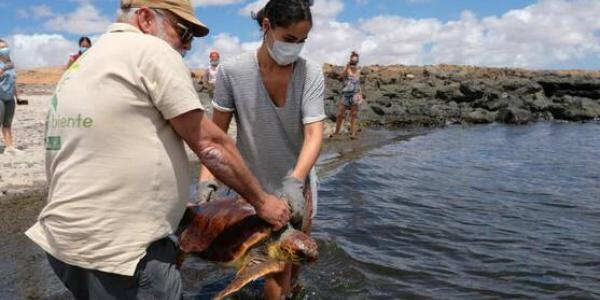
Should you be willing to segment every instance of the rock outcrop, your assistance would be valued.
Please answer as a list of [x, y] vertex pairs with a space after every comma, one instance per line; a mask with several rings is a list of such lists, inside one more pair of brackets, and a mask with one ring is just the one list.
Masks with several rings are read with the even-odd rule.
[[[600, 119], [600, 72], [560, 71], [555, 72], [512, 69], [466, 67], [441, 65], [420, 67], [402, 66], [374, 66], [362, 68], [362, 84], [366, 102], [361, 106], [359, 115], [362, 123], [374, 126], [440, 126], [459, 123], [476, 124], [499, 122], [510, 124], [522, 124], [542, 120], [555, 120], [580, 121]], [[340, 75], [342, 67], [327, 65], [324, 68], [326, 79], [326, 113], [330, 119], [335, 120], [342, 82]]]
[[[440, 126], [459, 123], [474, 124], [497, 122], [512, 124], [524, 124], [535, 121], [548, 120], [586, 121], [600, 118], [600, 72], [570, 71], [533, 71], [517, 69], [443, 65], [431, 66], [394, 66], [370, 66], [362, 68], [362, 85], [365, 96], [365, 102], [360, 109], [360, 119], [363, 124], [369, 126]], [[20, 91], [32, 95], [45, 94], [54, 88], [65, 67], [18, 71], [18, 86]], [[326, 79], [325, 106], [327, 115], [331, 120], [335, 120], [338, 102], [341, 97], [342, 82], [340, 66], [324, 65], [324, 71]], [[208, 97], [208, 88], [205, 84], [197, 83], [196, 87], [206, 108], [211, 106]], [[193, 74], [196, 82], [201, 78], [202, 70], [196, 70]]]

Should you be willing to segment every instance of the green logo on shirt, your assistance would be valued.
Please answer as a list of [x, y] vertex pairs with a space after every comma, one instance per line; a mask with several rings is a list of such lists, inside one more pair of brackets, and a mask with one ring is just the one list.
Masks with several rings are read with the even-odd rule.
[[58, 103], [58, 100], [56, 95], [54, 95], [51, 100], [50, 105], [51, 103], [51, 107], [53, 110], [53, 112], [56, 112]]
[[57, 151], [61, 149], [62, 145], [62, 140], [61, 136], [51, 134], [62, 134], [59, 132], [53, 131], [53, 129], [84, 129], [93, 127], [94, 123], [93, 119], [89, 117], [85, 117], [80, 114], [76, 115], [63, 116], [59, 115], [57, 110], [58, 106], [58, 97], [56, 93], [50, 101], [50, 111], [48, 115], [47, 123], [48, 135], [46, 139], [46, 150], [53, 151]]
[[59, 136], [48, 136], [46, 142], [46, 150], [55, 151], [60, 150], [61, 146], [61, 137]]
[[93, 119], [89, 117], [82, 117], [81, 114], [76, 116], [64, 117], [52, 115], [49, 121], [50, 128], [91, 128], [93, 125]]

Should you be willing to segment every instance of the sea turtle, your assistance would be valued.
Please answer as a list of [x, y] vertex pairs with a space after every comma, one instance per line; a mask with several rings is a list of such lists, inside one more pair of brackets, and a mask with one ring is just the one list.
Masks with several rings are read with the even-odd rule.
[[236, 267], [238, 271], [232, 282], [222, 291], [214, 299], [221, 299], [237, 291], [249, 283], [263, 276], [283, 271], [286, 263], [302, 264], [314, 262], [318, 257], [318, 248], [316, 242], [306, 234], [288, 225], [279, 232], [273, 232], [272, 227], [257, 216], [253, 207], [240, 197], [232, 197], [215, 199], [201, 205], [189, 206], [184, 217], [184, 221], [186, 228], [179, 236], [180, 246], [180, 264], [188, 253], [209, 261], [223, 263], [227, 265]]

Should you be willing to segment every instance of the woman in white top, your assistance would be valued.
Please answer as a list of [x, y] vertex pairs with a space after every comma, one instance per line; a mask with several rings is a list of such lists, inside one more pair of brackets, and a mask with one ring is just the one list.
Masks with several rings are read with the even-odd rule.
[[[292, 214], [292, 225], [308, 233], [310, 229], [311, 219], [316, 208], [316, 176], [314, 169], [321, 147], [323, 138], [324, 102], [324, 77], [320, 66], [299, 56], [304, 44], [312, 27], [311, 0], [270, 0], [263, 9], [254, 16], [264, 33], [263, 43], [256, 52], [247, 53], [221, 64], [217, 78], [215, 93], [213, 100], [213, 121], [226, 132], [233, 116], [237, 119], [237, 145], [246, 162], [266, 191], [281, 195], [288, 200]], [[265, 295], [267, 299], [278, 299], [289, 294], [292, 279], [297, 275], [297, 267], [287, 266], [284, 271], [266, 280]], [[200, 178], [200, 200], [209, 200], [216, 187], [211, 175], [206, 168], [202, 168]]]

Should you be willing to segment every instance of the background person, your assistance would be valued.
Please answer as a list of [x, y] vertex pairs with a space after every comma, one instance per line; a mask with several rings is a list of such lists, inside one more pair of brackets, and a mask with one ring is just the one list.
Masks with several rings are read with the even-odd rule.
[[78, 52], [70, 56], [69, 59], [67, 67], [68, 68], [82, 55], [90, 48], [91, 48], [92, 44], [91, 40], [87, 37], [84, 36], [79, 39], [79, 48]]
[[208, 35], [208, 28], [196, 19], [190, 0], [122, 0], [119, 18], [97, 42], [94, 51], [78, 58], [79, 67], [67, 70], [58, 85], [50, 106], [46, 137], [46, 170], [49, 186], [48, 203], [41, 212], [37, 222], [25, 234], [47, 253], [50, 266], [76, 299], [182, 299], [181, 277], [176, 265], [176, 245], [172, 238], [190, 199], [188, 194], [191, 176], [183, 141], [187, 143], [205, 165], [222, 181], [233, 188], [254, 206], [258, 215], [278, 230], [289, 221], [289, 210], [281, 200], [264, 192], [259, 183], [246, 166], [234, 143], [206, 117], [182, 57], [190, 50], [193, 37]]
[[16, 85], [16, 75], [13, 64], [10, 58], [10, 49], [8, 44], [5, 40], [0, 40], [0, 70], [3, 70], [0, 74], [0, 125], [5, 146], [4, 153], [9, 154], [18, 154], [22, 152], [14, 146], [12, 128], [12, 124], [16, 108], [16, 104], [15, 100], [17, 96]]
[[204, 79], [203, 77], [204, 82], [210, 84], [214, 86], [214, 85], [216, 81], [220, 63], [220, 54], [216, 51], [212, 51], [209, 55], [209, 66], [206, 70], [204, 74]]
[[342, 90], [342, 97], [338, 105], [338, 111], [336, 119], [336, 128], [333, 135], [338, 135], [345, 120], [346, 111], [350, 110], [350, 138], [353, 139], [357, 137], [358, 123], [358, 113], [360, 104], [363, 102], [362, 90], [360, 82], [360, 70], [358, 67], [359, 59], [359, 55], [353, 51], [350, 56], [350, 60], [346, 65], [341, 75], [344, 78]]
[[[268, 192], [281, 194], [291, 202], [292, 224], [309, 234], [317, 200], [316, 174], [314, 168], [322, 145], [324, 112], [324, 77], [320, 66], [299, 56], [313, 24], [310, 6], [313, 1], [301, 0], [271, 0], [255, 17], [264, 34], [263, 43], [257, 51], [244, 54], [222, 64], [218, 74], [213, 102], [213, 120], [225, 133], [235, 115], [237, 126], [237, 144], [247, 164]], [[272, 277], [266, 278], [265, 295], [267, 299], [278, 299], [290, 293], [292, 279], [297, 277], [299, 267], [288, 265], [285, 271]], [[200, 172], [200, 194], [206, 202], [215, 192], [217, 186], [208, 170], [204, 166]]]
[[209, 55], [209, 65], [204, 73], [203, 80], [206, 85], [207, 83], [209, 97], [212, 101], [214, 95], [215, 85], [220, 64], [220, 54], [216, 51], [212, 51]]

